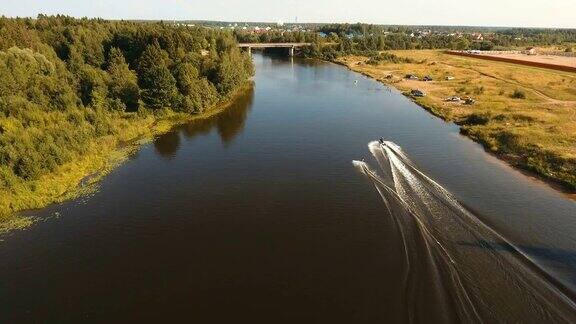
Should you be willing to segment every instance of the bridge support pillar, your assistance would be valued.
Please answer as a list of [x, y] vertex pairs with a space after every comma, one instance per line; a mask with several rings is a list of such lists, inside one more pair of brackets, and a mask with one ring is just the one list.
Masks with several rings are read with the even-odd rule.
[[289, 48], [289, 56], [292, 57], [294, 56], [295, 48], [294, 46], [293, 46]]
[[252, 54], [252, 48], [251, 47], [247, 47], [247, 52], [250, 57]]

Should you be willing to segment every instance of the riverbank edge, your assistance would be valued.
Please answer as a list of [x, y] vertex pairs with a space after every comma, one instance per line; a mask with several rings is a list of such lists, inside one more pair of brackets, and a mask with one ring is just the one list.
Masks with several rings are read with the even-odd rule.
[[[407, 92], [394, 86], [394, 84], [364, 71], [354, 69], [354, 67], [341, 61], [336, 60], [323, 60], [323, 61], [340, 65], [354, 72], [396, 89], [400, 93], [408, 99], [433, 115], [447, 122], [451, 122], [459, 126], [460, 134], [481, 145], [485, 152], [495, 157], [529, 177], [539, 180], [552, 188], [565, 194], [571, 199], [576, 200], [576, 189], [574, 185], [560, 178], [557, 178], [538, 171], [526, 164], [516, 156], [508, 154], [503, 154], [490, 150], [486, 142], [481, 138], [476, 137], [466, 131], [459, 123], [442, 113], [442, 110], [437, 107], [422, 102], [417, 100]], [[523, 152], [516, 152], [519, 154], [523, 154]]]
[[39, 180], [30, 181], [29, 185], [39, 188], [50, 188], [49, 190], [31, 191], [23, 192], [24, 188], [14, 191], [0, 193], [8, 204], [0, 202], [0, 234], [6, 233], [13, 230], [26, 228], [35, 222], [34, 216], [22, 216], [21, 212], [44, 208], [53, 204], [75, 199], [96, 191], [96, 184], [135, 153], [145, 144], [181, 125], [196, 120], [201, 120], [211, 118], [223, 112], [233, 104], [237, 98], [254, 87], [253, 81], [248, 81], [229, 96], [203, 112], [198, 114], [179, 113], [165, 108], [159, 113], [143, 117], [135, 121], [133, 127], [140, 129], [135, 135], [128, 139], [122, 139], [120, 135], [116, 136], [109, 135], [100, 138], [93, 142], [89, 153], [83, 156], [82, 159], [73, 161], [59, 167], [57, 171], [43, 176]]

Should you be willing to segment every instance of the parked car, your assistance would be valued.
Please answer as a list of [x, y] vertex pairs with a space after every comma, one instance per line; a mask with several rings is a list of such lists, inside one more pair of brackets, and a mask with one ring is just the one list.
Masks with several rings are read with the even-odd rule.
[[451, 102], [460, 102], [461, 100], [461, 98], [456, 96], [451, 96], [453, 97], [448, 97], [446, 100], [446, 101]]
[[472, 98], [468, 98], [464, 99], [464, 104], [468, 105], [472, 105], [475, 104], [476, 100]]
[[408, 74], [404, 77], [407, 79], [412, 80], [419, 80], [419, 77], [413, 74]]
[[422, 97], [426, 96], [426, 93], [422, 92], [424, 91], [418, 90], [412, 90], [411, 93], [412, 96], [417, 97]]
[[446, 79], [448, 81], [453, 80], [456, 78], [452, 76], [447, 76]]
[[433, 81], [433, 78], [430, 76], [425, 76], [423, 79], [423, 81]]

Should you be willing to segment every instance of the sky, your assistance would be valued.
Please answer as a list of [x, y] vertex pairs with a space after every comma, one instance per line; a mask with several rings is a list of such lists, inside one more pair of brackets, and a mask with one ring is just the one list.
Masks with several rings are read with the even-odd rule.
[[98, 17], [108, 19], [215, 20], [241, 22], [246, 21], [269, 22], [336, 22], [414, 25], [510, 26], [523, 27], [547, 27], [576, 28], [576, 0], [338, 0], [242, 0], [238, 1], [226, 0], [136, 0], [0, 0], [0, 14], [5, 16], [36, 17], [39, 13], [50, 14], [64, 14], [76, 17]]

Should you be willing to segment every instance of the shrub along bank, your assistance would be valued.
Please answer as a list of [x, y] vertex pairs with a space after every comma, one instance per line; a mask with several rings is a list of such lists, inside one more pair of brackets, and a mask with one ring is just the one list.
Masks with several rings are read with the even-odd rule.
[[241, 53], [232, 34], [224, 31], [170, 25], [161, 23], [112, 22], [98, 19], [78, 19], [62, 16], [41, 16], [36, 19], [18, 19], [0, 18], [0, 135], [0, 221], [10, 220], [15, 211], [31, 208], [37, 208], [61, 199], [87, 175], [109, 165], [110, 157], [116, 155], [119, 144], [166, 130], [173, 123], [194, 116], [201, 116], [230, 97], [245, 85], [253, 74], [252, 62], [246, 54]]

